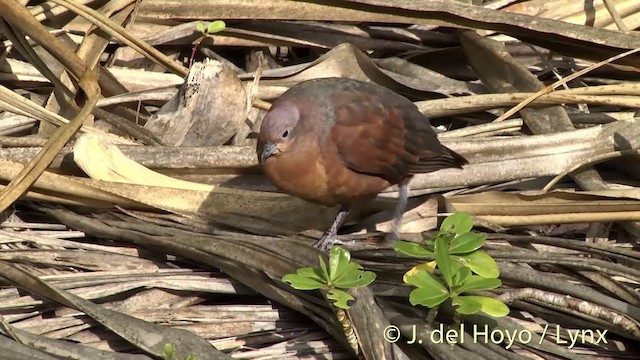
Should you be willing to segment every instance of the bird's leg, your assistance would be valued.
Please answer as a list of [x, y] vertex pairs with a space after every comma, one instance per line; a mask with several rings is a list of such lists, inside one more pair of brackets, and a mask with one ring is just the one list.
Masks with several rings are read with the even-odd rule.
[[342, 205], [333, 223], [328, 231], [324, 233], [320, 240], [315, 243], [313, 246], [323, 251], [326, 251], [331, 248], [334, 244], [338, 242], [337, 232], [345, 220], [350, 210], [350, 205]]
[[386, 245], [391, 245], [392, 241], [399, 239], [399, 231], [401, 226], [403, 215], [406, 209], [408, 202], [408, 185], [411, 178], [407, 178], [398, 184], [399, 195], [398, 193], [398, 202], [396, 207], [394, 211], [394, 217], [392, 225], [392, 232], [385, 237], [385, 241]]

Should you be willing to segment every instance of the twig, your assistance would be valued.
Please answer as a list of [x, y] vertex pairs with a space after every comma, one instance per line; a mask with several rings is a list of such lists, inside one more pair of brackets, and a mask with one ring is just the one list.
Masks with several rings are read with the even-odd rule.
[[574, 165], [570, 168], [559, 174], [550, 181], [542, 190], [543, 193], [547, 192], [563, 178], [569, 174], [585, 166], [590, 165], [596, 164], [608, 160], [625, 156], [637, 155], [640, 154], [640, 150], [624, 150], [622, 151], [617, 151], [604, 154], [596, 156], [592, 158], [585, 160]]
[[505, 120], [529, 104], [542, 95], [550, 92], [557, 87], [583, 75], [591, 71], [614, 61], [630, 55], [639, 52], [640, 48], [635, 48], [592, 65], [551, 84], [540, 90], [519, 104], [503, 114], [503, 115], [494, 120], [496, 122]]
[[620, 16], [615, 7], [615, 4], [612, 3], [611, 0], [603, 0], [605, 6], [609, 12], [613, 20], [619, 29], [619, 30], [627, 32], [629, 29], [625, 24], [623, 20]]

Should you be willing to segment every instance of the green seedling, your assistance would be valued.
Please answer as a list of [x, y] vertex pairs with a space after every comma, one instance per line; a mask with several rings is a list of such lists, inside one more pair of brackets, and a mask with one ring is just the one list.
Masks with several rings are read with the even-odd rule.
[[[177, 360], [175, 356], [175, 350], [172, 344], [170, 343], [166, 343], [163, 348], [163, 359], [166, 360]], [[194, 355], [189, 355], [183, 360], [196, 360], [196, 359]]]
[[351, 261], [351, 256], [348, 251], [340, 247], [334, 246], [329, 252], [329, 263], [328, 268], [323, 258], [319, 255], [319, 267], [307, 267], [299, 269], [295, 274], [287, 274], [281, 279], [288, 283], [294, 288], [298, 290], [313, 290], [322, 289], [327, 291], [327, 298], [331, 300], [334, 306], [341, 309], [349, 309], [349, 301], [355, 300], [351, 295], [341, 289], [355, 288], [368, 285], [374, 281], [377, 275], [374, 272], [362, 270], [362, 266], [357, 263]]
[[198, 22], [196, 25], [196, 30], [201, 33], [201, 36], [195, 40], [194, 44], [190, 58], [189, 63], [192, 64], [194, 60], [196, 51], [204, 39], [211, 36], [213, 34], [225, 30], [226, 26], [225, 22], [221, 20], [216, 20], [209, 23]]
[[206, 24], [202, 22], [198, 22], [196, 25], [196, 29], [200, 32], [201, 32], [203, 37], [222, 31], [226, 28], [226, 25], [224, 21], [220, 20], [216, 20]]
[[[478, 250], [485, 244], [487, 234], [472, 232], [473, 222], [471, 216], [465, 213], [455, 213], [445, 219], [435, 237], [422, 243], [416, 243], [404, 241], [395, 241], [394, 246], [395, 251], [415, 258], [435, 258], [435, 260], [416, 266], [408, 271], [403, 278], [404, 282], [416, 287], [410, 294], [409, 300], [412, 305], [421, 305], [431, 308], [437, 307], [449, 298], [455, 307], [458, 314], [473, 314], [481, 311], [495, 317], [503, 317], [509, 313], [509, 308], [503, 303], [491, 297], [463, 295], [468, 292], [494, 289], [500, 286], [502, 282], [498, 279], [499, 270], [494, 260], [487, 253]], [[439, 275], [434, 273], [436, 266], [439, 270]]]

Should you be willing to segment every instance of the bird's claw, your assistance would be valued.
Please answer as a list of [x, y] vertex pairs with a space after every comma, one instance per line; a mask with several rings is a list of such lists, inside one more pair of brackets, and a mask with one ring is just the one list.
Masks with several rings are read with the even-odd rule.
[[400, 235], [398, 231], [393, 231], [390, 233], [386, 233], [384, 237], [384, 240], [383, 245], [392, 247], [394, 241], [399, 239], [400, 237]]
[[324, 252], [328, 251], [333, 245], [344, 245], [353, 244], [355, 241], [352, 240], [346, 241], [339, 239], [337, 235], [328, 234], [324, 234], [313, 246]]

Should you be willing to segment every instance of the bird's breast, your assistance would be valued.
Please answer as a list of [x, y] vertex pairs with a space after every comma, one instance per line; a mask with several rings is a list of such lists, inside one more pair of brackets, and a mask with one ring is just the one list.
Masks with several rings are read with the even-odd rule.
[[372, 198], [389, 186], [389, 182], [379, 177], [355, 172], [347, 167], [344, 162], [331, 147], [324, 147], [322, 150], [314, 143], [302, 150], [283, 153], [278, 156], [270, 158], [265, 162], [263, 170], [267, 177], [282, 191], [294, 196], [299, 197], [308, 201], [328, 206], [334, 206]]
[[329, 206], [337, 205], [330, 201], [330, 196], [328, 196], [328, 187], [326, 171], [322, 159], [319, 155], [320, 151], [312, 145], [309, 145], [310, 149], [305, 149], [301, 151], [294, 151], [283, 153], [278, 156], [267, 159], [263, 167], [264, 173], [278, 189], [289, 194], [302, 198], [309, 201]]

